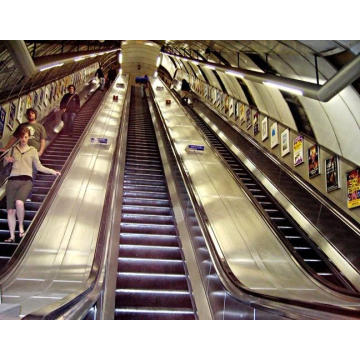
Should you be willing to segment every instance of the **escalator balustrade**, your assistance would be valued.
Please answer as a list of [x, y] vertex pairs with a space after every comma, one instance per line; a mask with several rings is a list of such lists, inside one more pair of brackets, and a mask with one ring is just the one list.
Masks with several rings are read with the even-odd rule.
[[[91, 117], [99, 105], [104, 95], [102, 91], [97, 91], [82, 107], [75, 120], [72, 135], [63, 130], [49, 145], [46, 149], [41, 158], [41, 162], [45, 166], [56, 170], [61, 171], [70, 154], [76, 145]], [[31, 222], [42, 204], [56, 177], [53, 175], [37, 173], [36, 178], [33, 184], [33, 189], [31, 202], [25, 202], [25, 215], [24, 224], [25, 230], [30, 226]], [[16, 226], [16, 239], [15, 243], [5, 243], [4, 240], [10, 237], [7, 222], [6, 197], [4, 197], [0, 203], [0, 269], [3, 268], [10, 259], [19, 243], [18, 230]]]

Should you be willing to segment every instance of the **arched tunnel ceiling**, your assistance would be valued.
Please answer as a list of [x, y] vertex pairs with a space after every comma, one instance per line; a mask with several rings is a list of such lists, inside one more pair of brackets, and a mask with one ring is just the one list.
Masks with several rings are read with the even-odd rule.
[[[264, 60], [268, 58], [275, 57], [282, 59], [292, 68], [291, 61], [296, 61], [296, 57], [306, 57], [313, 64], [315, 56], [335, 59], [338, 67], [344, 65], [360, 53], [360, 41], [354, 40], [309, 40], [287, 40], [283, 41], [279, 40], [155, 40], [159, 45], [172, 48], [191, 56], [201, 56], [210, 60], [220, 62], [219, 58], [214, 56], [215, 52], [235, 65], [236, 60], [241, 53], [256, 54]], [[94, 59], [90, 58], [78, 63], [73, 63], [38, 74], [31, 79], [27, 80], [16, 66], [3, 41], [0, 41], [0, 101], [3, 102], [42, 85], [45, 82], [49, 82], [67, 75], [89, 65], [94, 62], [110, 63], [116, 60], [116, 53], [110, 54]], [[92, 40], [25, 40], [26, 47], [35, 62], [47, 58], [61, 54], [74, 54], [86, 51], [96, 51], [107, 50], [121, 47], [121, 40], [106, 40], [102, 41]], [[281, 69], [276, 69], [278, 75], [289, 75], [281, 73]], [[313, 78], [315, 80], [315, 70]]]
[[[67, 63], [63, 66], [54, 68], [47, 71], [37, 73], [31, 79], [26, 79], [22, 72], [16, 65], [13, 58], [7, 48], [5, 41], [0, 41], [0, 102], [4, 102], [12, 98], [17, 97], [47, 83], [75, 72], [95, 62], [101, 62], [106, 67], [111, 63], [116, 61], [116, 52], [101, 55], [94, 58], [88, 58], [82, 61], [78, 62]], [[107, 51], [121, 47], [121, 40], [108, 40], [104, 41], [86, 40], [24, 40], [28, 51], [35, 63], [48, 62], [57, 57], [71, 54], [74, 56], [83, 54], [85, 52], [98, 52]]]

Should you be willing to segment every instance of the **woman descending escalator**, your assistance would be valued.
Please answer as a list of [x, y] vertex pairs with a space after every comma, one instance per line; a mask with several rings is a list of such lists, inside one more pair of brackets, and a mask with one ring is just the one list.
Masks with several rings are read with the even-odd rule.
[[37, 150], [33, 147], [28, 145], [28, 141], [30, 136], [30, 129], [24, 126], [20, 131], [20, 141], [13, 149], [12, 154], [4, 159], [5, 164], [12, 163], [12, 169], [6, 187], [7, 213], [8, 224], [10, 233], [10, 237], [3, 241], [8, 242], [15, 242], [16, 215], [19, 223], [19, 236], [21, 239], [24, 235], [24, 228], [23, 224], [25, 213], [24, 202], [32, 188], [32, 183], [33, 165], [39, 171], [47, 174], [60, 175], [60, 172], [46, 167], [41, 164]]

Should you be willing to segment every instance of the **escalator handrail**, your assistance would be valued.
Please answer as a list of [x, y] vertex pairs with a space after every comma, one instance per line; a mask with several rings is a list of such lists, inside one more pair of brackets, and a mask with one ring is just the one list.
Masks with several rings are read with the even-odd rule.
[[[254, 292], [244, 286], [236, 277], [232, 272], [220, 248], [213, 242], [214, 236], [208, 222], [207, 217], [202, 207], [199, 203], [194, 186], [186, 171], [183, 167], [183, 162], [176, 150], [168, 129], [165, 124], [165, 120], [161, 112], [159, 105], [155, 99], [153, 87], [150, 85], [150, 90], [153, 96], [153, 101], [170, 145], [171, 150], [179, 168], [183, 180], [188, 191], [188, 194], [193, 207], [210, 254], [211, 259], [218, 275], [226, 290], [234, 297], [243, 301], [245, 298], [249, 302], [274, 311], [274, 309], [279, 312], [290, 318], [303, 318], [307, 315], [310, 319], [314, 317], [314, 312], [322, 311], [324, 318], [334, 318], [335, 314], [347, 317], [360, 318], [360, 312], [356, 310], [347, 309], [334, 305], [330, 305], [319, 303], [288, 299], [278, 297]], [[343, 295], [349, 298], [354, 298], [353, 296]], [[180, 102], [175, 97], [175, 101]]]
[[[99, 106], [90, 119], [76, 145], [70, 154], [63, 167], [61, 172], [61, 176], [58, 176], [54, 181], [49, 191], [28, 228], [25, 235], [18, 244], [11, 258], [7, 263], [0, 271], [0, 288], [4, 284], [21, 263], [21, 259], [26, 255], [28, 249], [32, 243], [36, 234], [52, 203], [71, 166], [80, 148], [79, 144], [84, 141], [89, 128], [99, 110]], [[95, 92], [84, 102], [83, 106], [91, 99]]]
[[123, 142], [123, 131], [121, 131], [129, 112], [131, 87], [127, 85], [126, 92], [121, 117], [121, 121], [116, 142], [115, 149], [108, 180], [100, 226], [96, 244], [95, 252], [89, 276], [86, 283], [81, 289], [50, 305], [42, 308], [24, 317], [24, 320], [47, 319], [80, 319], [84, 317], [89, 310], [98, 300], [103, 290], [106, 262], [110, 244], [113, 238], [113, 233], [112, 228], [116, 223], [114, 210], [119, 202], [117, 194], [118, 180], [122, 172], [120, 165], [119, 159], [121, 155], [121, 145]]

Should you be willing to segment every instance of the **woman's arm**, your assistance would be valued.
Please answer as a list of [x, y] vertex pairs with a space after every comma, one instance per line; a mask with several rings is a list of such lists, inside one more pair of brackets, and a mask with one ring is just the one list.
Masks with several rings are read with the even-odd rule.
[[60, 172], [44, 166], [41, 164], [37, 150], [34, 147], [33, 154], [33, 162], [35, 166], [38, 171], [43, 173], [55, 175], [61, 175], [61, 173]]

